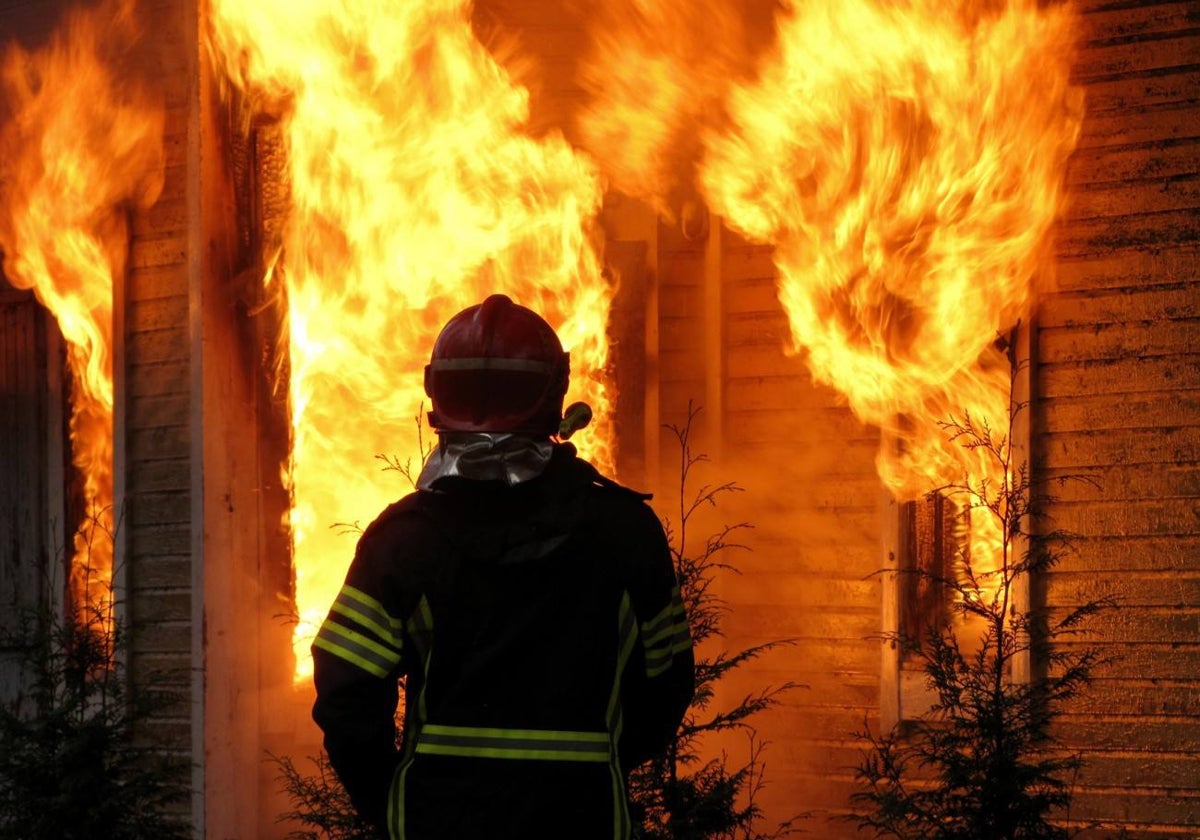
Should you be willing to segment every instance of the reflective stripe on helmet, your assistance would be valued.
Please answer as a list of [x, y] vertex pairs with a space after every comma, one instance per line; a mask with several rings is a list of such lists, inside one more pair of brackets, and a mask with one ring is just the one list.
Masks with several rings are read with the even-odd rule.
[[[528, 359], [484, 357], [473, 357], [471, 358], [453, 358], [437, 359], [430, 362], [428, 366], [431, 371], [511, 371], [549, 374], [561, 369], [562, 362], [554, 363]], [[567, 353], [563, 353], [564, 362], [569, 356]]]

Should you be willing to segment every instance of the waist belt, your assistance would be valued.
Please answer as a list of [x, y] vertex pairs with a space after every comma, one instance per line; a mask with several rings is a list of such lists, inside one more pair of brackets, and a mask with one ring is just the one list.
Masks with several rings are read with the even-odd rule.
[[585, 762], [609, 762], [612, 754], [610, 734], [603, 732], [590, 732], [484, 728], [426, 724], [417, 736], [416, 753], [447, 756]]

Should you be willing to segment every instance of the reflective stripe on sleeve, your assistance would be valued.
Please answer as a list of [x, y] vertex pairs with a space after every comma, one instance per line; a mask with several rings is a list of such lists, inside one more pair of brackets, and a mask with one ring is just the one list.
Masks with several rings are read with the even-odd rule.
[[587, 732], [483, 728], [427, 724], [421, 731], [416, 749], [416, 753], [464, 757], [499, 758], [525, 760], [549, 760], [583, 762], [609, 762], [611, 752], [610, 735], [606, 732]]
[[326, 619], [313, 642], [313, 647], [319, 648], [340, 658], [379, 678], [384, 678], [400, 660], [401, 654], [367, 637], [331, 620]]
[[394, 648], [400, 649], [402, 644], [401, 621], [391, 616], [379, 601], [354, 587], [347, 584], [343, 586], [331, 608], [334, 611], [375, 634], [384, 642]]
[[656, 677], [669, 669], [673, 656], [687, 650], [692, 646], [689, 627], [679, 588], [673, 587], [670, 602], [653, 618], [641, 625], [641, 635], [644, 648], [646, 673], [648, 677]]

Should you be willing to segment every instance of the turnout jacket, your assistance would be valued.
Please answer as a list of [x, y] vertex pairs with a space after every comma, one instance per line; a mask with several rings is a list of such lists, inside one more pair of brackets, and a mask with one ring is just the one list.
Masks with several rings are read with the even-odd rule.
[[[542, 476], [517, 485], [446, 477], [388, 507], [364, 532], [343, 586], [313, 644], [317, 698], [312, 715], [324, 732], [329, 760], [361, 814], [397, 840], [570, 837], [579, 840], [621, 840], [631, 835], [625, 790], [626, 772], [669, 744], [693, 695], [694, 665], [690, 634], [663, 528], [643, 497], [602, 477], [568, 445], [558, 445]], [[394, 721], [401, 678], [404, 692], [403, 730], [398, 749]]]

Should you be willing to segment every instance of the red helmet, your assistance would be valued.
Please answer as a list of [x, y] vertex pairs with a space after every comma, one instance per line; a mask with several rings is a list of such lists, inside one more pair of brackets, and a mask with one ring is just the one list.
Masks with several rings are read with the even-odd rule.
[[542, 436], [558, 433], [569, 375], [569, 358], [550, 325], [533, 311], [512, 302], [507, 296], [496, 294], [452, 317], [436, 339], [430, 364], [425, 367], [425, 390], [433, 402], [429, 423], [438, 431], [505, 432]]

